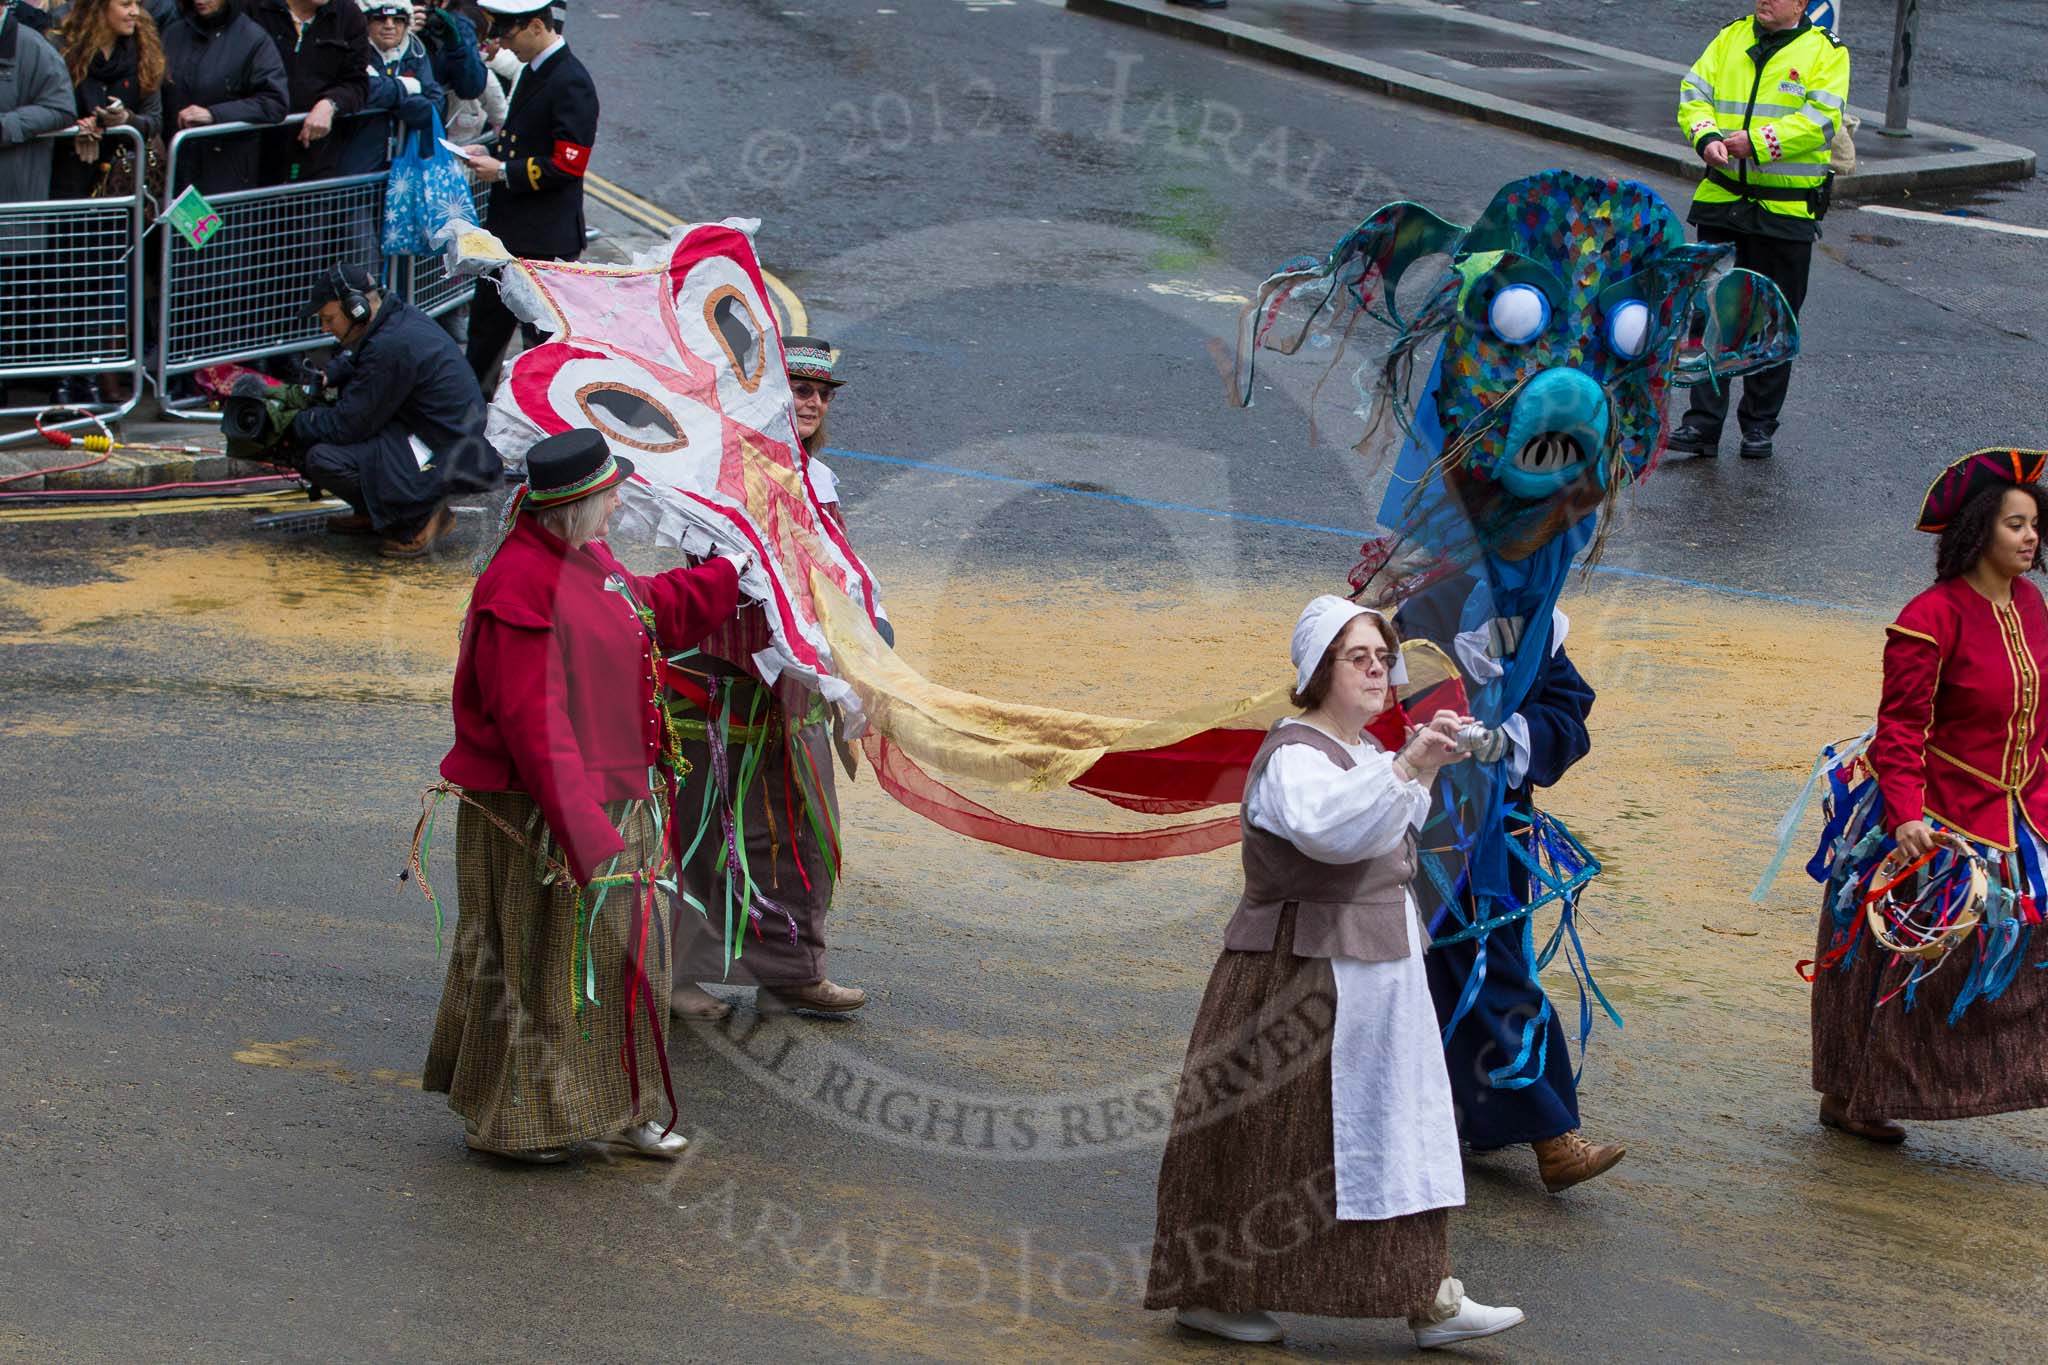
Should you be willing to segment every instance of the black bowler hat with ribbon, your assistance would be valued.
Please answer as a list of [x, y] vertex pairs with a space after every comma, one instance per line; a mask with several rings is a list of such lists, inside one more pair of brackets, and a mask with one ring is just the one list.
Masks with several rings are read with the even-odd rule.
[[524, 505], [537, 510], [565, 505], [618, 485], [634, 472], [630, 460], [614, 455], [603, 437], [592, 429], [577, 429], [544, 438], [529, 449], [526, 458], [528, 477]]

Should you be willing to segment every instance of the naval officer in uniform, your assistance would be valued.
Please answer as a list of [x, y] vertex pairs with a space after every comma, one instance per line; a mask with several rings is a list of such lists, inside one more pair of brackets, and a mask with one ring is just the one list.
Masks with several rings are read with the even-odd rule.
[[[471, 166], [491, 188], [485, 225], [516, 258], [576, 260], [586, 244], [582, 185], [598, 130], [599, 100], [591, 75], [561, 37], [566, 12], [561, 0], [480, 0], [491, 25], [490, 36], [524, 64], [511, 92], [506, 120], [493, 146], [469, 147]], [[481, 283], [471, 309], [467, 358], [480, 382], [487, 382], [519, 323], [490, 283]], [[539, 337], [529, 328], [529, 345]]]

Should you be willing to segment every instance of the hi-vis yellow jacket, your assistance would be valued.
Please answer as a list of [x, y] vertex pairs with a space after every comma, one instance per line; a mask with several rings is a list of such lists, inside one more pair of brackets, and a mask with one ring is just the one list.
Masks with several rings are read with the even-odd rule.
[[1823, 28], [1805, 27], [1759, 65], [1758, 35], [1752, 18], [1745, 15], [1719, 32], [1682, 80], [1676, 121], [1694, 147], [1737, 130], [1749, 132], [1754, 158], [1732, 162], [1726, 172], [1710, 171], [1694, 195], [1697, 202], [1722, 203], [1749, 198], [1776, 214], [1809, 219], [1815, 216], [1808, 194], [1822, 188], [1829, 171], [1830, 143], [1846, 111], [1850, 74], [1850, 52]]

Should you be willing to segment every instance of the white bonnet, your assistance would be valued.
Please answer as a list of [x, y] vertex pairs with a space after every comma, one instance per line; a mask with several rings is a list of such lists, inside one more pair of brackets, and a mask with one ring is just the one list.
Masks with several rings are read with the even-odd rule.
[[[1291, 644], [1291, 658], [1297, 670], [1297, 689], [1304, 688], [1332, 643], [1351, 621], [1362, 615], [1371, 615], [1386, 623], [1385, 614], [1335, 595], [1325, 594], [1312, 599], [1303, 610], [1294, 629]], [[1389, 685], [1398, 685], [1407, 682], [1406, 662], [1397, 660], [1389, 673]]]

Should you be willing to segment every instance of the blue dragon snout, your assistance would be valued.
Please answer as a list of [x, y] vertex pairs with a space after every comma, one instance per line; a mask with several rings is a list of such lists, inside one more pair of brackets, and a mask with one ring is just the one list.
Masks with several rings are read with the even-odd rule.
[[1610, 418], [1608, 395], [1598, 381], [1579, 369], [1549, 368], [1534, 376], [1514, 398], [1505, 443], [1490, 475], [1508, 494], [1522, 500], [1545, 500], [1599, 466], [1599, 454], [1607, 447]]

